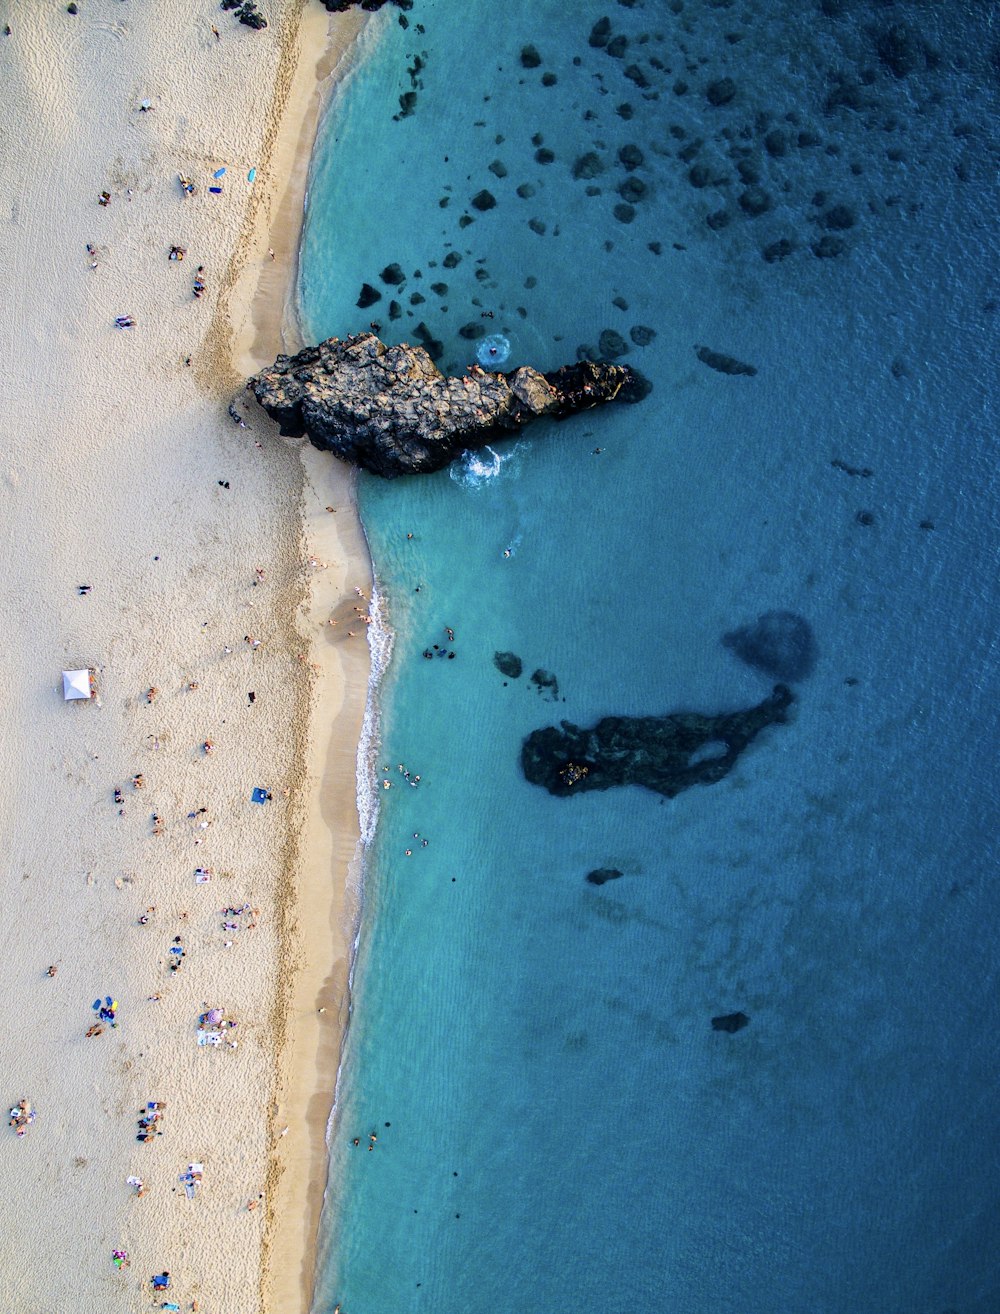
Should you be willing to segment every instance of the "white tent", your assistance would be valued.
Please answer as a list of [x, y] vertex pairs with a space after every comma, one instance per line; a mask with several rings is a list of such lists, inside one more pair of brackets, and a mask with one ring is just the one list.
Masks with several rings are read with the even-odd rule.
[[91, 685], [91, 677], [89, 669], [62, 671], [64, 699], [69, 700], [88, 699], [92, 698]]

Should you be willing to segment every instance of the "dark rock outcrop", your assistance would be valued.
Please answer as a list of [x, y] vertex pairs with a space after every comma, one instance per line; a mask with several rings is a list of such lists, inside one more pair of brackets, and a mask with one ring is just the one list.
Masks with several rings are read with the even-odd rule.
[[533, 731], [524, 741], [520, 759], [526, 780], [542, 786], [557, 797], [637, 783], [670, 799], [694, 784], [713, 784], [725, 777], [751, 742], [767, 726], [783, 723], [794, 696], [786, 686], [777, 685], [769, 696], [752, 708], [722, 714], [680, 713], [659, 717], [608, 717], [586, 730], [565, 721], [558, 727], [551, 726]]
[[389, 3], [395, 4], [399, 9], [407, 11], [412, 8], [413, 0], [320, 0], [329, 13], [344, 12], [353, 7], [359, 8], [364, 11], [373, 12], [382, 8], [384, 4]]
[[750, 1018], [742, 1012], [736, 1012], [731, 1014], [716, 1016], [711, 1019], [712, 1030], [720, 1031], [732, 1034], [737, 1032], [749, 1024]]
[[772, 678], [793, 682], [803, 679], [812, 672], [817, 656], [817, 647], [811, 627], [804, 618], [790, 611], [772, 611], [763, 614], [754, 622], [722, 635], [722, 644], [733, 651], [741, 660]]
[[516, 654], [510, 651], [495, 651], [494, 656], [494, 663], [499, 671], [505, 676], [511, 679], [520, 678], [523, 670], [523, 663], [521, 658]]
[[754, 376], [758, 370], [752, 365], [742, 362], [735, 358], [702, 346], [695, 346], [695, 352], [700, 361], [716, 371], [731, 375], [739, 375]]
[[596, 869], [588, 873], [585, 878], [588, 883], [598, 886], [623, 876], [623, 872], [617, 869], [603, 868]]
[[509, 373], [488, 373], [475, 366], [463, 377], [444, 377], [425, 349], [404, 344], [388, 347], [371, 332], [342, 339], [333, 338], [290, 357], [282, 355], [274, 363], [246, 384], [286, 437], [306, 435], [314, 446], [385, 478], [441, 470], [464, 451], [478, 449], [541, 417], [559, 419], [614, 399], [632, 377], [628, 367], [585, 361], [543, 374], [525, 365]]

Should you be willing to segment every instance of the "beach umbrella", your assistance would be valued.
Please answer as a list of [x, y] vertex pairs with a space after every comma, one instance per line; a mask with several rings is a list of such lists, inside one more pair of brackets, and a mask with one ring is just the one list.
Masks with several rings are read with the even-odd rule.
[[223, 1010], [219, 1008], [212, 1008], [205, 1013], [205, 1021], [211, 1025], [216, 1025], [223, 1020]]
[[90, 699], [92, 696], [89, 669], [62, 671], [64, 700]]

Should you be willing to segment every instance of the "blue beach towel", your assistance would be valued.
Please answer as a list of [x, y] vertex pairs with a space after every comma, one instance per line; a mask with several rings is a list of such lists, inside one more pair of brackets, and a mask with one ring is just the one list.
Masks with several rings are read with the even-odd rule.
[[268, 795], [268, 791], [262, 787], [254, 787], [251, 796], [253, 802], [259, 804], [263, 804], [267, 801]]

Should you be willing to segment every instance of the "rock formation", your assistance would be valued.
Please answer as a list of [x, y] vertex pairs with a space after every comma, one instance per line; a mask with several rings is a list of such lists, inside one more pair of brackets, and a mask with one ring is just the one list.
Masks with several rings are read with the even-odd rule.
[[567, 722], [533, 731], [523, 742], [521, 763], [525, 778], [560, 797], [627, 784], [639, 784], [670, 799], [691, 785], [715, 783], [728, 774], [742, 752], [763, 729], [772, 724], [784, 723], [793, 695], [785, 685], [776, 685], [771, 695], [752, 708], [714, 715], [681, 713], [658, 717], [607, 717], [588, 730]]
[[722, 635], [722, 644], [733, 651], [741, 660], [772, 678], [790, 682], [802, 680], [812, 672], [817, 656], [817, 647], [811, 627], [805, 618], [789, 611], [770, 611], [759, 616], [756, 621]]
[[742, 1012], [736, 1012], [731, 1014], [716, 1016], [711, 1019], [711, 1026], [713, 1030], [734, 1034], [749, 1024], [750, 1018]]
[[320, 0], [329, 13], [343, 12], [353, 7], [358, 7], [364, 11], [373, 12], [379, 10], [386, 3], [392, 3], [402, 10], [408, 10], [412, 8], [413, 0]]
[[629, 368], [585, 360], [544, 375], [526, 365], [509, 373], [488, 373], [474, 365], [463, 377], [444, 377], [423, 348], [406, 345], [386, 346], [371, 332], [342, 339], [333, 338], [290, 357], [279, 355], [275, 364], [248, 381], [248, 387], [287, 437], [305, 434], [315, 446], [382, 477], [439, 471], [466, 450], [481, 448], [539, 417], [562, 418], [615, 398], [632, 378]]

